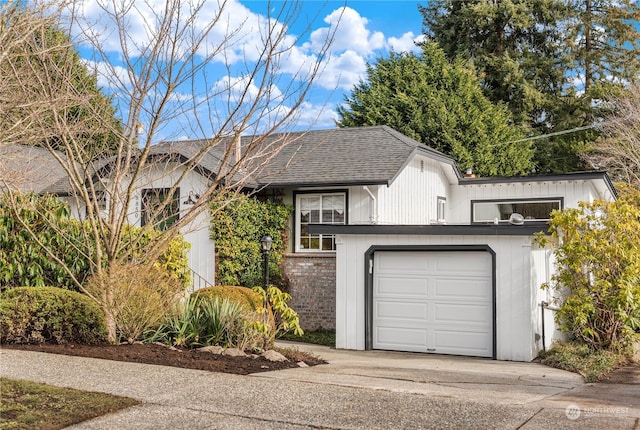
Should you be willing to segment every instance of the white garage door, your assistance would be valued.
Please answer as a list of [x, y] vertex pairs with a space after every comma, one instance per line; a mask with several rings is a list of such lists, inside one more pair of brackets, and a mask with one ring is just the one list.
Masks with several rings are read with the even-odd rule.
[[493, 356], [492, 258], [488, 252], [457, 252], [408, 251], [388, 252], [379, 251], [374, 254], [372, 345], [374, 349], [394, 350], [489, 357]]

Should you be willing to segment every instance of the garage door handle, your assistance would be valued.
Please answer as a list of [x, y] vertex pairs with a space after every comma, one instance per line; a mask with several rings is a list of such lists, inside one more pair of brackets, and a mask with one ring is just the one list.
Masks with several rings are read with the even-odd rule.
[[427, 348], [427, 352], [434, 352], [437, 350], [434, 348]]

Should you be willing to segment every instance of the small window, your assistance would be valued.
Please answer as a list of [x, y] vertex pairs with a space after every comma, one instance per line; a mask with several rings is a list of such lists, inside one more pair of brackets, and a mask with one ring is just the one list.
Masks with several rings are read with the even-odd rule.
[[144, 226], [149, 223], [153, 223], [153, 228], [160, 230], [166, 230], [179, 219], [179, 198], [180, 194], [179, 189], [176, 189], [173, 195], [169, 196], [170, 188], [156, 188], [152, 189], [142, 189], [142, 214], [141, 225]]
[[445, 215], [446, 199], [447, 198], [438, 196], [437, 199], [437, 218], [436, 218], [438, 222], [444, 222], [445, 220]]
[[346, 193], [323, 193], [321, 194], [299, 194], [296, 198], [296, 234], [297, 238], [296, 251], [335, 251], [335, 236], [327, 234], [313, 234], [309, 233], [308, 228], [309, 224], [327, 224], [342, 225], [346, 224]]
[[563, 203], [561, 198], [553, 199], [519, 200], [501, 200], [479, 201], [472, 201], [472, 223], [496, 223], [507, 223], [513, 213], [518, 213], [524, 217], [525, 222], [543, 222], [548, 221], [553, 210], [561, 210]]

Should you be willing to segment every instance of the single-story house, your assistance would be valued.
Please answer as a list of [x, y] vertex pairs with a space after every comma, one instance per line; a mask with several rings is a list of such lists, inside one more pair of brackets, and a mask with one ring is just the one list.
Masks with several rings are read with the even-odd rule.
[[[539, 288], [555, 271], [553, 249], [537, 247], [532, 241], [534, 233], [544, 230], [551, 211], [578, 205], [578, 201], [615, 200], [615, 189], [605, 172], [583, 172], [570, 174], [515, 177], [476, 177], [461, 172], [453, 159], [385, 126], [311, 131], [289, 135], [294, 141], [271, 158], [268, 167], [251, 179], [251, 186], [265, 198], [281, 199], [295, 208], [289, 227], [285, 269], [293, 298], [291, 306], [300, 313], [303, 328], [336, 328], [336, 347], [348, 349], [379, 349], [488, 357], [502, 360], [529, 361], [558, 336], [551, 311], [541, 305], [551, 300], [550, 293]], [[214, 249], [205, 228], [186, 238], [193, 243], [191, 264], [213, 283]], [[180, 205], [188, 203], [189, 195], [196, 195], [216, 169], [216, 147], [188, 185], [180, 186]], [[160, 143], [155, 151], [178, 153], [187, 158], [199, 145], [198, 141]], [[150, 180], [148, 188], [166, 187]], [[266, 139], [284, 139], [281, 134]]]

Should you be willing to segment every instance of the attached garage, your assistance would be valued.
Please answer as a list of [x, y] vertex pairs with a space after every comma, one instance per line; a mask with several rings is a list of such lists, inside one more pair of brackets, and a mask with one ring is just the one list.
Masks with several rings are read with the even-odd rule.
[[540, 285], [550, 280], [550, 249], [537, 247], [531, 240], [536, 228], [532, 226], [377, 226], [314, 227], [319, 230], [336, 232], [336, 348], [368, 350], [373, 349], [483, 357], [501, 360], [531, 361], [542, 348], [544, 340], [547, 347], [557, 335], [553, 330], [553, 314], [545, 313], [546, 339], [541, 320], [540, 302], [550, 300], [548, 291], [540, 290]]
[[493, 255], [486, 249], [434, 248], [430, 250], [404, 250], [400, 247], [396, 250], [378, 250], [371, 253], [373, 258], [371, 298], [371, 348], [376, 349], [487, 357], [495, 357], [494, 321], [495, 317], [495, 295], [493, 267]]

